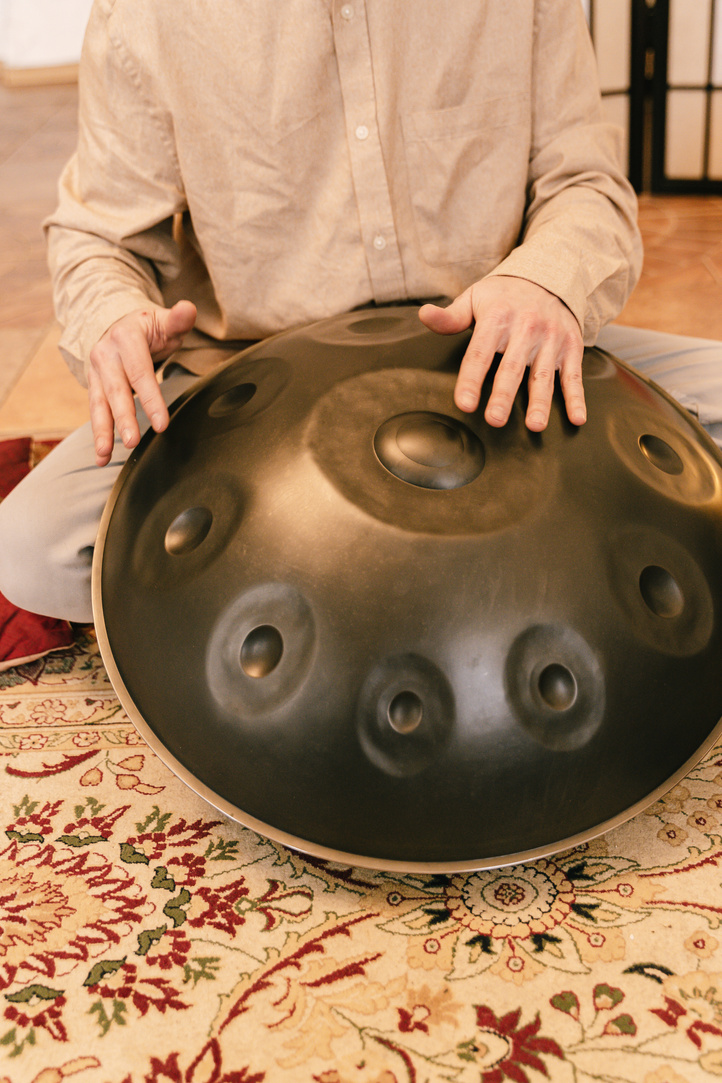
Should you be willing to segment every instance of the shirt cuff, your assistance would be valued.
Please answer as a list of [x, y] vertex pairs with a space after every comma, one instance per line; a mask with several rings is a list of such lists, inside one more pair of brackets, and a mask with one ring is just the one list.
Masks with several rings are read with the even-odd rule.
[[600, 325], [596, 320], [590, 318], [588, 299], [582, 281], [582, 275], [570, 272], [568, 252], [560, 252], [555, 256], [553, 251], [544, 253], [523, 251], [524, 245], [512, 251], [506, 258], [491, 271], [487, 277], [504, 276], [520, 278], [533, 282], [559, 298], [571, 311], [578, 323], [586, 345], [594, 344]]

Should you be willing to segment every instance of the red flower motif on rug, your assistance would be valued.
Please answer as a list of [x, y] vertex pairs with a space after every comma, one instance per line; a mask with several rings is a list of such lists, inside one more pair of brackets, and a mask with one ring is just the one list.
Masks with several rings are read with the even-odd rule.
[[499, 1017], [487, 1006], [479, 1004], [476, 1008], [478, 1032], [475, 1038], [460, 1045], [457, 1049], [460, 1059], [473, 1062], [480, 1070], [480, 1083], [502, 1083], [506, 1078], [517, 1083], [528, 1083], [529, 1079], [525, 1069], [532, 1069], [548, 1077], [549, 1072], [540, 1054], [553, 1055], [561, 1060], [565, 1059], [564, 1052], [554, 1039], [539, 1036], [541, 1022], [538, 1012], [533, 1022], [520, 1027], [521, 1008]]

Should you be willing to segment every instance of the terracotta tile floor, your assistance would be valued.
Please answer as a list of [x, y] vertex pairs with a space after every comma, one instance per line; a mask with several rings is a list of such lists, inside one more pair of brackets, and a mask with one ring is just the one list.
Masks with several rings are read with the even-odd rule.
[[[0, 434], [31, 432], [44, 435], [67, 431], [87, 419], [86, 395], [68, 373], [56, 348], [58, 330], [53, 318], [51, 296], [40, 223], [54, 207], [57, 178], [74, 145], [76, 129], [77, 88], [65, 87], [0, 89]], [[624, 323], [722, 340], [722, 197], [666, 197], [644, 195], [640, 201], [640, 221], [645, 240], [646, 258], [642, 279], [619, 320]]]
[[86, 395], [68, 372], [57, 350], [57, 337], [41, 222], [55, 205], [57, 179], [63, 164], [72, 152], [76, 137], [77, 87], [0, 88], [0, 434], [31, 433], [47, 435], [65, 432], [83, 422], [87, 416]]
[[722, 340], [722, 197], [643, 195], [640, 199], [639, 219], [645, 246], [645, 261], [641, 280], [619, 319], [621, 323], [664, 331]]

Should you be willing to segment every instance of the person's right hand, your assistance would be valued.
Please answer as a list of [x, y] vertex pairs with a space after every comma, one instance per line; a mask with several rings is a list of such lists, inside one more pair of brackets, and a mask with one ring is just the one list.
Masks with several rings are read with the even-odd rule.
[[93, 431], [97, 466], [105, 466], [111, 459], [115, 425], [126, 448], [134, 448], [141, 438], [133, 398], [135, 392], [155, 431], [160, 432], [168, 425], [169, 415], [154, 372], [154, 362], [164, 360], [180, 347], [184, 337], [194, 326], [197, 310], [191, 301], [180, 300], [170, 309], [136, 310], [119, 319], [108, 329], [91, 351], [88, 384], [91, 426]]

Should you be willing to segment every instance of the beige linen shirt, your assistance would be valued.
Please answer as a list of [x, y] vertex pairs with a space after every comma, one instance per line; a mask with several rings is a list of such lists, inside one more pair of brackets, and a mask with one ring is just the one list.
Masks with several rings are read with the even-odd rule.
[[255, 339], [365, 304], [454, 295], [490, 272], [530, 279], [559, 296], [577, 317], [587, 343], [621, 309], [638, 275], [641, 258], [634, 195], [619, 166], [619, 132], [602, 119], [593, 54], [578, 0], [95, 0], [81, 60], [79, 147], [61, 177], [59, 208], [46, 224], [57, 312], [64, 329], [61, 348], [81, 380], [93, 345], [113, 322], [131, 310], [190, 298], [198, 307], [197, 328], [215, 339]]

